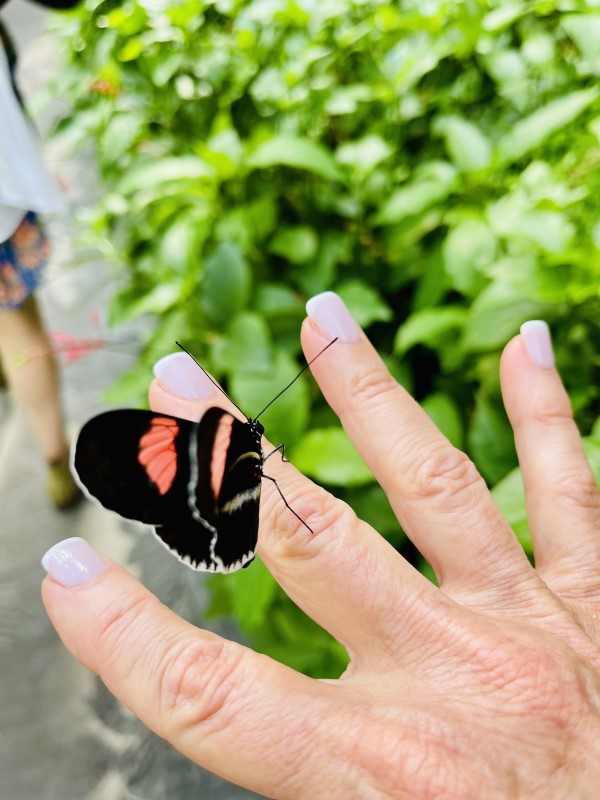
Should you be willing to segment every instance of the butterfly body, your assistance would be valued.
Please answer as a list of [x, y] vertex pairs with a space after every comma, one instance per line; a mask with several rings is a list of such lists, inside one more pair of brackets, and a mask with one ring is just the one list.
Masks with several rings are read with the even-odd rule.
[[132, 409], [108, 411], [88, 421], [81, 430], [73, 451], [73, 465], [76, 476], [86, 492], [107, 508], [129, 519], [152, 525], [159, 540], [181, 560], [193, 568], [213, 572], [231, 572], [248, 565], [254, 558], [257, 540], [263, 457], [261, 442], [263, 427], [260, 422], [250, 419], [242, 422], [221, 408], [214, 407], [208, 409], [197, 423], [164, 414]]

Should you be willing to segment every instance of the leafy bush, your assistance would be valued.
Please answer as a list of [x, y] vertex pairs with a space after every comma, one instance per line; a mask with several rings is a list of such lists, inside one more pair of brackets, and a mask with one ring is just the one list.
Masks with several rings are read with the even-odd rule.
[[[492, 487], [527, 551], [531, 551], [512, 436], [499, 396], [498, 365], [501, 348], [527, 318], [545, 317], [553, 328], [558, 366], [567, 382], [582, 432], [589, 435], [598, 412], [600, 332], [600, 92], [598, 88], [600, 13], [596, 0], [426, 0], [419, 4], [381, 0], [217, 0], [86, 0], [80, 10], [56, 22], [65, 37], [67, 54], [57, 90], [74, 104], [58, 131], [80, 146], [93, 141], [106, 192], [90, 220], [99, 246], [118, 266], [122, 281], [111, 310], [113, 324], [149, 313], [157, 320], [138, 369], [112, 395], [130, 401], [144, 399], [150, 364], [182, 338], [249, 414], [256, 413], [298, 369], [298, 333], [305, 297], [333, 287], [342, 295], [394, 372], [455, 444], [468, 452]], [[310, 379], [304, 377], [263, 416], [270, 440], [287, 442], [292, 460], [310, 476], [332, 488], [415, 562], [420, 563], [395, 522], [382, 492], [365, 469]], [[335, 674], [345, 662], [341, 649], [290, 604], [261, 565], [212, 583], [214, 613], [233, 613], [258, 647], [312, 674]], [[599, 472], [600, 428], [587, 444]]]

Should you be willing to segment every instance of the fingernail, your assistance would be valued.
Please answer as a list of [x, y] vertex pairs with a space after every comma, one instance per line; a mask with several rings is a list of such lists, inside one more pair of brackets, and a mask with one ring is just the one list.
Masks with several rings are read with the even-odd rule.
[[156, 362], [153, 368], [154, 375], [166, 390], [171, 394], [182, 399], [190, 399], [190, 400], [207, 398], [213, 395], [215, 391], [215, 386], [208, 377], [187, 353], [182, 352], [168, 355]]
[[542, 320], [532, 320], [524, 323], [521, 327], [520, 331], [523, 338], [528, 356], [535, 365], [544, 368], [552, 368], [554, 365], [554, 358], [550, 332], [549, 328], [546, 322]]
[[66, 587], [72, 587], [84, 584], [97, 576], [108, 567], [107, 563], [85, 540], [79, 537], [70, 537], [55, 545], [46, 552], [42, 559], [42, 566], [54, 580]]
[[358, 341], [361, 335], [361, 329], [352, 316], [344, 303], [336, 293], [328, 291], [317, 295], [308, 300], [306, 304], [306, 310], [309, 317], [314, 321], [321, 331], [331, 337], [337, 337], [344, 342], [353, 342]]

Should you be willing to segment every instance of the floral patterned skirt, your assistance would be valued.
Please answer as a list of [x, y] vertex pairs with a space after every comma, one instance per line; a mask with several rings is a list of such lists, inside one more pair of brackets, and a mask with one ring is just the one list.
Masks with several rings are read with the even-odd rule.
[[42, 272], [49, 256], [49, 243], [43, 228], [34, 212], [29, 212], [25, 216], [19, 226], [8, 240], [0, 244], [0, 309], [14, 309], [20, 307], [35, 290], [40, 282]]

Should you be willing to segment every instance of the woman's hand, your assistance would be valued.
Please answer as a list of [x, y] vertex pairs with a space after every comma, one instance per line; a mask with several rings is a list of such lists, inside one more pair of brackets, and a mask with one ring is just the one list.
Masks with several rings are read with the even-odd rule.
[[[68, 649], [144, 722], [190, 758], [230, 780], [271, 797], [297, 799], [370, 798], [597, 798], [600, 776], [600, 500], [561, 382], [552, 364], [551, 344], [544, 323], [531, 322], [506, 346], [501, 365], [503, 396], [514, 431], [525, 487], [536, 561], [533, 569], [470, 460], [448, 442], [414, 400], [392, 378], [337, 296], [327, 293], [312, 299], [301, 337], [308, 360], [335, 336], [341, 337], [312, 367], [313, 374], [361, 455], [385, 491], [404, 530], [435, 569], [440, 589], [426, 580], [349, 508], [275, 457], [267, 463], [291, 506], [311, 527], [313, 535], [287, 510], [270, 482], [264, 482], [259, 543], [260, 556], [291, 599], [346, 646], [352, 662], [339, 681], [317, 681], [179, 619], [124, 570], [99, 556], [80, 540], [58, 545], [44, 558], [50, 574], [42, 587], [47, 610]], [[149, 395], [153, 409], [196, 420], [209, 405], [228, 405], [183, 353], [162, 361]]]

